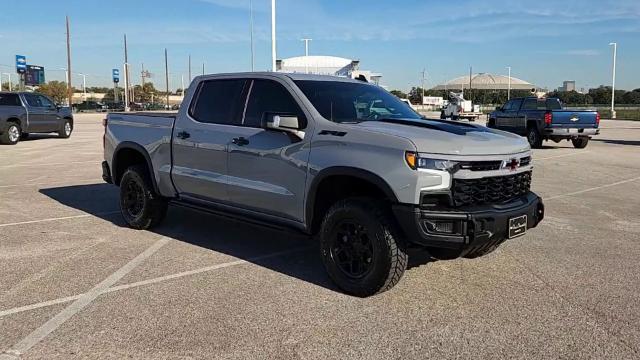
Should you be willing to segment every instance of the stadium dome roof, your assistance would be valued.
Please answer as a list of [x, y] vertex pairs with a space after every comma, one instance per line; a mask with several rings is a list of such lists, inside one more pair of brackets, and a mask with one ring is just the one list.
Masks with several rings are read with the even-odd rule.
[[[474, 89], [497, 90], [506, 90], [509, 86], [509, 77], [504, 75], [500, 75], [485, 73], [480, 73], [471, 75], [471, 88]], [[432, 90], [452, 90], [469, 89], [470, 82], [468, 74], [464, 76], [461, 76], [448, 81], [446, 83], [435, 86]], [[511, 90], [530, 90], [537, 87], [535, 85], [512, 76], [511, 79]]]

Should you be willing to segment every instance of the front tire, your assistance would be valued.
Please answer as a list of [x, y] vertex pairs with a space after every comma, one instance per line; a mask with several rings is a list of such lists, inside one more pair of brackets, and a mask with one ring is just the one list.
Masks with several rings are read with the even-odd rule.
[[149, 229], [161, 223], [165, 216], [167, 211], [167, 201], [155, 192], [146, 167], [140, 165], [136, 165], [128, 168], [125, 172], [120, 182], [120, 201], [121, 213], [124, 219], [130, 227], [140, 230]]
[[70, 137], [73, 130], [73, 122], [69, 119], [65, 119], [61, 127], [58, 131], [58, 137], [61, 138], [68, 138]]
[[340, 289], [349, 294], [364, 297], [380, 293], [390, 289], [399, 282], [407, 267], [408, 258], [392, 217], [388, 210], [380, 204], [370, 199], [362, 198], [350, 198], [336, 203], [328, 211], [324, 218], [319, 235], [320, 239], [322, 261], [330, 277]]
[[13, 122], [9, 122], [6, 131], [0, 135], [0, 143], [2, 144], [13, 145], [17, 144], [20, 138], [21, 132], [20, 125]]
[[581, 137], [579, 138], [575, 138], [571, 139], [571, 141], [574, 147], [580, 149], [582, 149], [586, 147], [589, 141], [589, 138], [587, 137]]
[[542, 146], [542, 138], [538, 131], [534, 126], [530, 126], [527, 131], [527, 139], [529, 143], [532, 148], [541, 148]]

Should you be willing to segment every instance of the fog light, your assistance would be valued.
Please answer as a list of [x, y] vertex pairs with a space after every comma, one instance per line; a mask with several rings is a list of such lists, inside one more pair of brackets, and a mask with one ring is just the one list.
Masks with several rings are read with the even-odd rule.
[[425, 223], [429, 232], [445, 233], [449, 234], [453, 233], [454, 224], [450, 221], [444, 221], [426, 220]]

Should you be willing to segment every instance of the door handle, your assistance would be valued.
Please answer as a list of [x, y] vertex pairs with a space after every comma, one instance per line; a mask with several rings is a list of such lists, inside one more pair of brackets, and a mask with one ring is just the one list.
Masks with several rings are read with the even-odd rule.
[[247, 145], [249, 144], [249, 140], [243, 137], [232, 138], [232, 143], [238, 146], [242, 146]]
[[180, 131], [182, 132], [177, 133], [176, 137], [182, 139], [186, 139], [190, 137], [190, 135], [189, 133], [185, 131]]

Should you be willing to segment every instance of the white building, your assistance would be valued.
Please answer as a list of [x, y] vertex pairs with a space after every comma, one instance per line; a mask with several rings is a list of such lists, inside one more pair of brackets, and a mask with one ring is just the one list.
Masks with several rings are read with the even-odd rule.
[[370, 82], [378, 84], [382, 76], [381, 74], [359, 69], [359, 60], [354, 60], [332, 56], [300, 56], [276, 60], [276, 65], [277, 71], [295, 73], [306, 73], [322, 75], [330, 75], [356, 78], [362, 75]]

